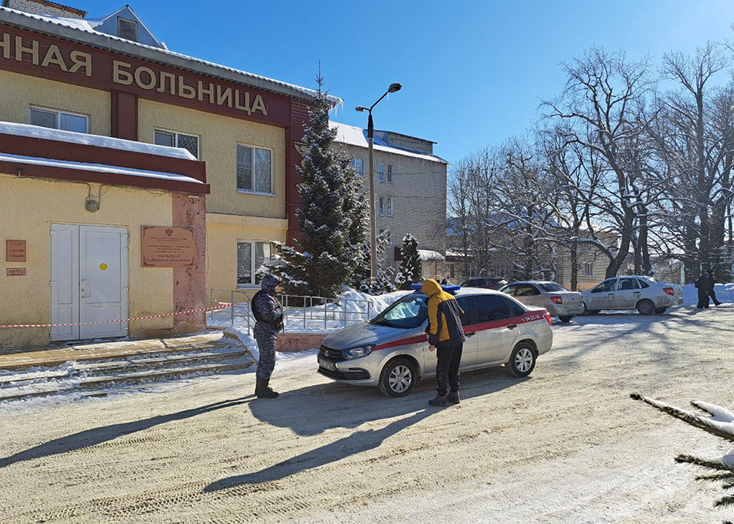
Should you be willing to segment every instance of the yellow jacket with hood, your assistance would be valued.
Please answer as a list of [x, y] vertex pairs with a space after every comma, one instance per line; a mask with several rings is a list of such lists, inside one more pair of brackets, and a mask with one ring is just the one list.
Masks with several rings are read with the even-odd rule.
[[428, 279], [423, 282], [421, 292], [428, 296], [428, 316], [429, 322], [427, 330], [430, 344], [435, 346], [440, 343], [449, 341], [453, 344], [463, 343], [466, 339], [464, 334], [460, 316], [463, 312], [454, 296], [444, 291], [435, 279]]

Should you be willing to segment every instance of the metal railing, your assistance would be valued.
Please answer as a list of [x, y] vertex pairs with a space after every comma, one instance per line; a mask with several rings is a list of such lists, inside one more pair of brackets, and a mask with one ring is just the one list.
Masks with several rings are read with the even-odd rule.
[[[373, 302], [367, 299], [332, 298], [316, 296], [278, 295], [278, 299], [283, 306], [284, 320], [284, 332], [297, 333], [327, 333], [366, 321], [380, 312]], [[230, 308], [207, 313], [207, 327], [224, 328], [234, 327], [251, 335], [256, 321], [252, 313], [250, 293], [254, 294], [258, 290], [231, 290], [214, 288], [208, 290], [208, 306], [212, 307], [224, 302], [233, 304]]]

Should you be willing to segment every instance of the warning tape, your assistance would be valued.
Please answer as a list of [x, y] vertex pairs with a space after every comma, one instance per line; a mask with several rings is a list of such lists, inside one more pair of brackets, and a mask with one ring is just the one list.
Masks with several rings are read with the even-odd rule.
[[185, 315], [200, 312], [216, 311], [226, 309], [232, 307], [233, 303], [224, 303], [220, 302], [218, 306], [181, 311], [171, 313], [145, 316], [114, 320], [96, 321], [73, 323], [47, 324], [22, 324], [0, 325], [0, 329], [21, 328], [40, 328], [63, 327], [104, 324], [113, 323], [119, 323], [133, 321], [168, 317], [173, 316]]

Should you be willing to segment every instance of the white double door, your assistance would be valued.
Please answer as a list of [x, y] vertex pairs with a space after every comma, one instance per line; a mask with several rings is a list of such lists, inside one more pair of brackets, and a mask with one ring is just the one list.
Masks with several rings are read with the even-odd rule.
[[51, 339], [57, 341], [120, 337], [127, 336], [128, 322], [105, 322], [128, 318], [128, 233], [125, 228], [52, 224], [51, 229], [51, 324], [82, 324], [51, 328]]

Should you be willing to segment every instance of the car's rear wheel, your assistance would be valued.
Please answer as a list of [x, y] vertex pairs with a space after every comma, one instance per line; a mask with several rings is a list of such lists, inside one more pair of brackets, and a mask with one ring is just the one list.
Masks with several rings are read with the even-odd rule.
[[655, 311], [655, 307], [653, 302], [649, 300], [645, 299], [638, 302], [637, 307], [638, 312], [643, 315], [652, 315]]
[[412, 390], [417, 380], [417, 372], [414, 363], [407, 359], [403, 358], [395, 358], [389, 362], [383, 369], [380, 376], [379, 384], [379, 388], [382, 393], [390, 397], [400, 397], [407, 396]]
[[658, 314], [664, 314], [667, 309], [666, 307], [661, 307], [656, 309], [655, 308], [655, 313]]
[[509, 361], [505, 366], [512, 375], [519, 378], [528, 376], [534, 369], [536, 361], [536, 352], [532, 345], [526, 342], [520, 342], [514, 349], [510, 357]]
[[569, 323], [573, 317], [571, 316], [559, 316], [559, 320], [564, 323]]

